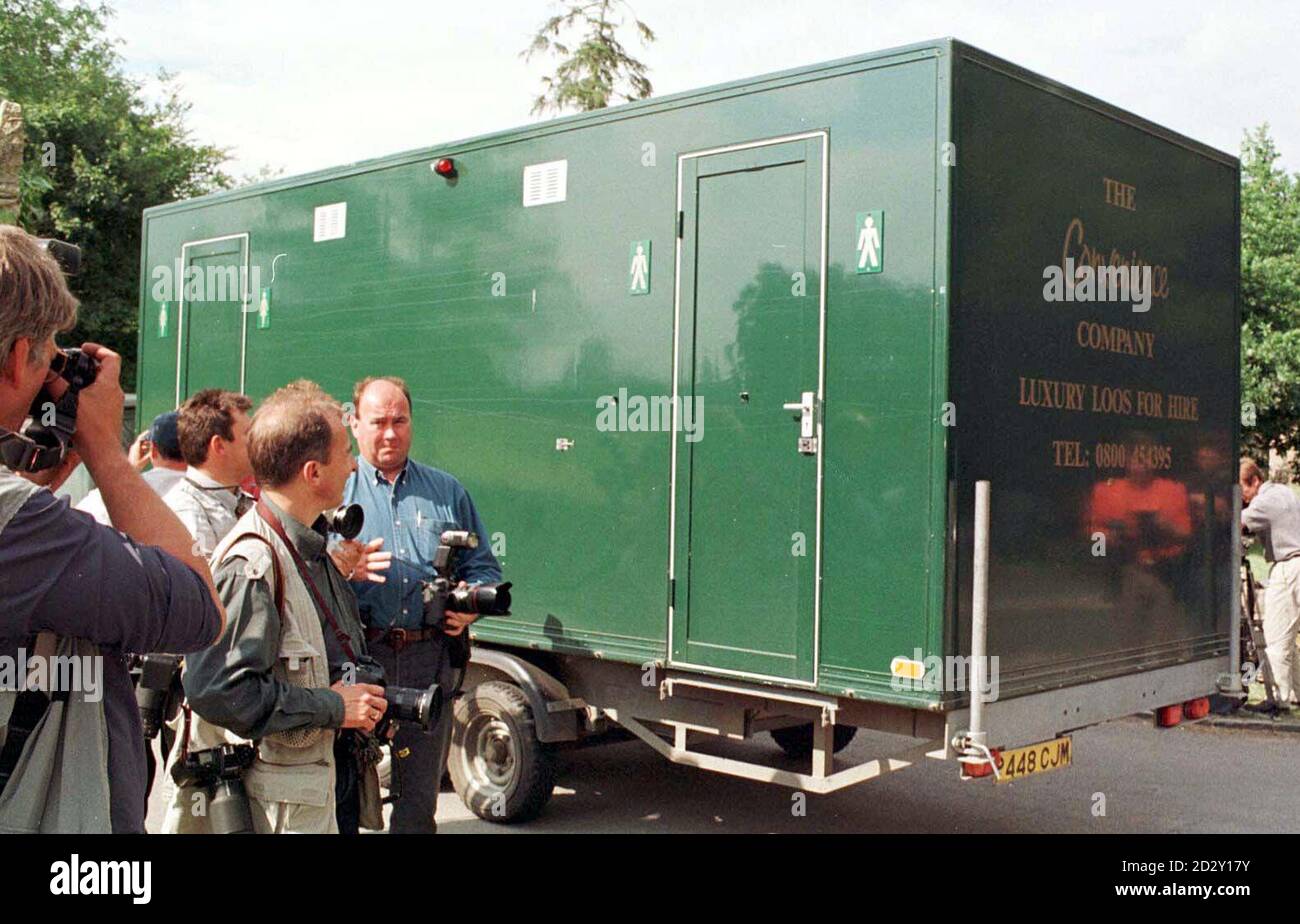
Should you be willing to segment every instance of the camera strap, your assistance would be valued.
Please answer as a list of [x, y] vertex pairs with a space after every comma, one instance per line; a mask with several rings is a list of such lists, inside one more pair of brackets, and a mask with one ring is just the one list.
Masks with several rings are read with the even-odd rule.
[[308, 588], [319, 610], [324, 614], [345, 654], [350, 661], [357, 664], [357, 658], [350, 644], [350, 636], [342, 631], [332, 610], [317, 587], [297, 549], [287, 535], [277, 515], [260, 499], [256, 504], [258, 513], [282, 541], [288, 549], [300, 576]]

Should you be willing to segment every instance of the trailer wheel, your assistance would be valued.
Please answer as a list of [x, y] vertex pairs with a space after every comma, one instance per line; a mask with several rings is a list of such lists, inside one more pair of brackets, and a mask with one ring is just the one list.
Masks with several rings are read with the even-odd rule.
[[499, 681], [481, 683], [455, 702], [453, 733], [448, 763], [453, 786], [467, 808], [486, 821], [505, 824], [527, 821], [537, 816], [551, 797], [554, 786], [554, 757], [536, 737], [534, 720], [525, 694], [515, 685]]
[[[772, 729], [769, 733], [773, 739], [789, 757], [800, 759], [811, 757], [813, 749], [813, 724], [807, 724], [778, 729]], [[852, 741], [857, 731], [856, 727], [835, 725], [833, 733], [833, 753], [839, 753]]]

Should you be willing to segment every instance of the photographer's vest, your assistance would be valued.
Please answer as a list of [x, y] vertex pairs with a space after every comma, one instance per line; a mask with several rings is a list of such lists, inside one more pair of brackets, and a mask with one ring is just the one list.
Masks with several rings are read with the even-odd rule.
[[[308, 727], [268, 735], [256, 742], [258, 757], [243, 777], [257, 833], [338, 833], [335, 806], [334, 728]], [[326, 648], [321, 621], [310, 592], [294, 565], [292, 555], [279, 537], [254, 509], [245, 514], [217, 546], [212, 555], [213, 572], [228, 559], [243, 558], [249, 580], [267, 580], [273, 589], [283, 580], [283, 600], [279, 602], [280, 632], [278, 658], [272, 673], [281, 682], [305, 688], [330, 687]], [[166, 832], [199, 833], [206, 829], [206, 813], [202, 795], [187, 789], [176, 793], [165, 824]], [[228, 730], [192, 715], [188, 747], [191, 752], [230, 743], [248, 743]], [[174, 763], [184, 742], [181, 734], [171, 755]]]
[[[34, 702], [30, 695], [10, 689], [0, 691], [0, 754], [13, 763], [11, 775], [0, 797], [0, 833], [111, 833], [107, 727], [102, 700], [88, 703], [83, 692], [73, 691], [54, 695], [18, 752], [13, 753], [17, 738], [9, 740], [10, 725], [15, 716], [15, 707], [23, 711]], [[21, 506], [43, 489], [0, 465], [0, 535]], [[99, 647], [86, 640], [60, 637], [41, 632], [29, 646], [37, 656], [99, 657]]]

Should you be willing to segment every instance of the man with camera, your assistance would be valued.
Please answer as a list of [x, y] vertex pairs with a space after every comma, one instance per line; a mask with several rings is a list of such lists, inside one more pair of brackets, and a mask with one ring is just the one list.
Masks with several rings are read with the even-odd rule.
[[352, 429], [361, 455], [346, 492], [347, 502], [360, 504], [366, 513], [361, 540], [381, 539], [393, 558], [385, 583], [355, 584], [373, 656], [384, 666], [389, 682], [421, 687], [435, 683], [447, 694], [447, 705], [431, 734], [410, 726], [400, 727], [394, 740], [394, 752], [410, 754], [394, 764], [394, 773], [400, 775], [400, 797], [395, 800], [391, 820], [392, 833], [435, 833], [437, 797], [446, 762], [451, 730], [450, 696], [468, 647], [462, 635], [478, 614], [448, 611], [425, 614], [422, 583], [438, 577], [434, 562], [444, 530], [468, 530], [482, 540], [459, 557], [453, 574], [460, 586], [501, 581], [500, 567], [489, 547], [488, 536], [467, 490], [452, 475], [409, 459], [412, 436], [410, 393], [402, 378], [366, 378], [354, 388]]
[[[20, 661], [29, 653], [75, 647], [102, 659], [103, 699], [93, 703], [85, 690], [7, 691], [5, 747], [0, 752], [0, 830], [144, 832], [145, 752], [136, 702], [122, 652], [192, 652], [213, 643], [225, 621], [204, 559], [192, 553], [188, 532], [129, 462], [119, 443], [124, 395], [119, 384], [120, 356], [90, 342], [79, 352], [60, 353], [53, 336], [75, 324], [77, 303], [68, 290], [59, 265], [42, 243], [14, 226], [0, 226], [0, 537], [0, 655]], [[47, 489], [60, 485], [80, 460], [86, 463], [117, 529], [104, 527], [59, 501]], [[61, 748], [48, 737], [80, 728], [75, 748]]]
[[1263, 625], [1268, 660], [1282, 706], [1294, 710], [1300, 705], [1300, 668], [1295, 649], [1297, 634], [1300, 629], [1300, 500], [1288, 485], [1264, 480], [1263, 472], [1253, 460], [1243, 456], [1239, 466], [1239, 481], [1244, 506], [1241, 513], [1242, 530], [1258, 537], [1263, 547], [1265, 557], [1271, 564], [1263, 605]]
[[[177, 429], [178, 413], [170, 410], [156, 416], [149, 429], [139, 435], [128, 451], [128, 458], [138, 470], [147, 464], [151, 467], [142, 473], [143, 480], [159, 495], [164, 496], [183, 476], [187, 467], [180, 448]], [[75, 505], [75, 509], [88, 513], [103, 525], [112, 525], [100, 489], [94, 489]]]
[[[368, 661], [354, 593], [327, 553], [324, 513], [338, 506], [354, 464], [341, 407], [312, 382], [295, 382], [273, 393], [256, 412], [248, 436], [248, 456], [262, 493], [259, 501], [216, 546], [212, 558], [217, 587], [229, 615], [228, 627], [215, 646], [186, 660], [183, 684], [190, 707], [170, 763], [180, 786], [168, 813], [167, 830], [213, 831], [211, 791], [228, 796], [234, 779], [241, 777], [249, 809], [234, 813], [224, 802], [219, 817], [227, 831], [250, 828], [258, 833], [337, 833], [336, 784], [354, 801], [364, 792], [378, 796], [377, 747], [369, 738], [388, 706], [381, 685], [352, 682]], [[363, 811], [359, 806], [342, 806], [345, 816]], [[373, 826], [377, 800], [366, 816]]]

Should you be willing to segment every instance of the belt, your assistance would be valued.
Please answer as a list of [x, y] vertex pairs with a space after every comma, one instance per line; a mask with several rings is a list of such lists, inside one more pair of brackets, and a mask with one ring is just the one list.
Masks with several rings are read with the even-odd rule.
[[442, 631], [437, 628], [409, 629], [398, 628], [366, 628], [366, 639], [371, 642], [382, 641], [386, 643], [396, 651], [399, 651], [407, 645], [436, 638]]

